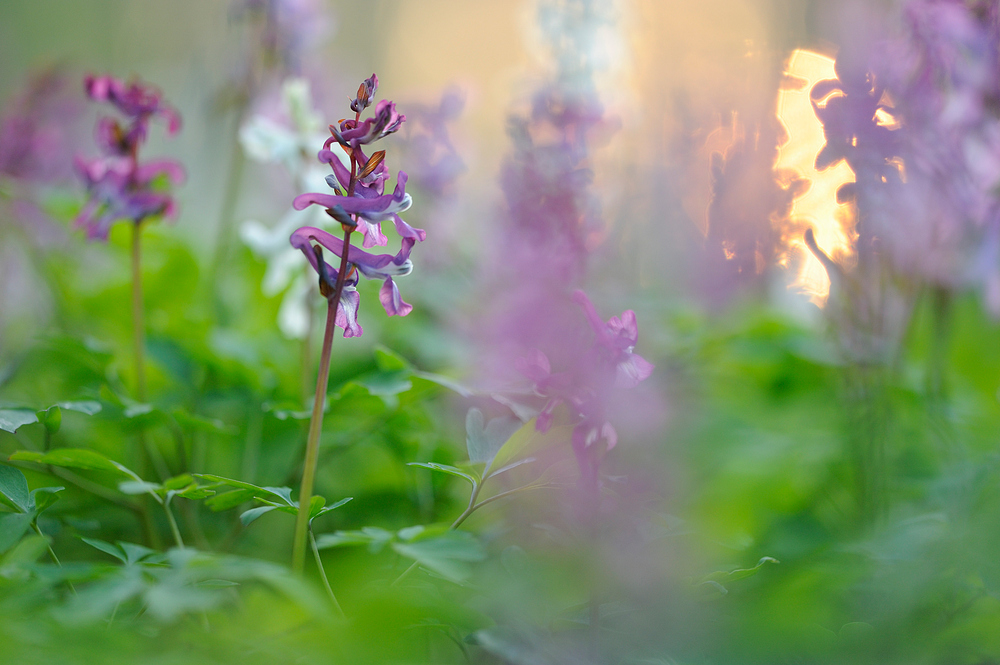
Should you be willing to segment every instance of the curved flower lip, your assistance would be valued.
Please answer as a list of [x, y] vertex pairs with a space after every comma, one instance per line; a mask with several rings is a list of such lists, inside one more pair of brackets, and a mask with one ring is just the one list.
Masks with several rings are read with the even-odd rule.
[[[348, 246], [348, 262], [354, 264], [363, 275], [370, 278], [387, 277], [408, 274], [412, 269], [412, 263], [408, 258], [414, 243], [409, 239], [404, 238], [400, 251], [396, 255], [382, 254], [371, 254], [353, 245]], [[319, 228], [304, 226], [292, 233], [290, 240], [292, 246], [303, 252], [313, 268], [319, 272], [319, 266], [315, 255], [311, 248], [311, 241], [315, 240], [323, 247], [337, 256], [341, 257], [343, 249], [343, 240]]]
[[605, 323], [588, 297], [583, 291], [578, 289], [572, 294], [572, 299], [582, 307], [589, 323], [597, 336], [599, 342], [613, 350], [622, 350], [634, 347], [638, 339], [638, 328], [634, 310], [626, 310], [620, 317], [614, 316]]
[[398, 213], [407, 210], [412, 204], [412, 198], [405, 190], [408, 175], [404, 172], [399, 172], [395, 189], [393, 194], [370, 198], [338, 196], [332, 194], [308, 193], [300, 195], [293, 200], [293, 207], [297, 210], [302, 210], [311, 205], [320, 205], [327, 208], [339, 206], [349, 214], [355, 214], [368, 222], [377, 223], [391, 219], [401, 237], [423, 242], [426, 237], [426, 231], [412, 227], [398, 217]]
[[326, 150], [335, 141], [343, 145], [354, 148], [373, 142], [397, 131], [406, 118], [405, 115], [399, 114], [395, 108], [395, 103], [389, 100], [381, 100], [376, 106], [374, 116], [363, 121], [346, 120], [340, 123], [340, 127], [330, 126], [331, 136], [323, 145]]
[[634, 311], [628, 310], [622, 313], [621, 317], [613, 316], [606, 322], [601, 318], [593, 304], [582, 290], [576, 290], [571, 298], [582, 307], [587, 318], [597, 337], [597, 344], [605, 349], [614, 364], [615, 373], [614, 386], [618, 388], [633, 388], [650, 376], [655, 368], [653, 364], [632, 351], [638, 339], [638, 327]]
[[174, 109], [163, 101], [161, 94], [156, 88], [144, 85], [137, 81], [133, 81], [127, 84], [121, 80], [109, 75], [99, 76], [88, 75], [85, 79], [85, 91], [92, 100], [110, 102], [124, 114], [137, 119], [145, 119], [155, 115], [162, 115], [168, 121], [168, 133], [173, 134], [180, 130], [181, 124], [180, 116]]
[[[412, 306], [403, 301], [392, 277], [409, 274], [412, 270], [412, 263], [408, 256], [415, 242], [411, 239], [403, 238], [401, 249], [396, 255], [373, 255], [352, 245], [348, 250], [348, 261], [365, 277], [371, 279], [385, 279], [379, 295], [380, 301], [389, 316], [404, 316], [412, 312]], [[343, 253], [343, 240], [316, 227], [301, 227], [291, 234], [290, 241], [292, 246], [302, 251], [312, 266], [330, 286], [336, 281], [337, 270], [325, 262], [321, 264], [317, 252], [313, 250], [311, 242], [316, 241], [324, 248], [339, 256]], [[347, 327], [340, 326], [345, 328], [345, 336], [350, 336]], [[358, 277], [352, 276], [355, 284]], [[337, 325], [341, 325], [338, 314]], [[353, 311], [356, 316], [357, 304]], [[361, 334], [359, 325], [357, 335]]]

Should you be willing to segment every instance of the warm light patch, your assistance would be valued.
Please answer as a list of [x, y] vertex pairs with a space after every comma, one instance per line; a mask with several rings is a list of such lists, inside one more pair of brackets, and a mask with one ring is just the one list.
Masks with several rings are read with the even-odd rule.
[[837, 204], [836, 193], [841, 185], [854, 181], [854, 174], [844, 160], [823, 171], [817, 171], [814, 166], [816, 156], [825, 143], [822, 125], [814, 113], [809, 95], [812, 88], [818, 81], [835, 78], [834, 59], [807, 50], [795, 50], [789, 59], [785, 73], [786, 83], [778, 93], [777, 114], [787, 133], [788, 139], [779, 149], [775, 170], [780, 178], [792, 175], [811, 181], [808, 190], [794, 201], [789, 219], [783, 224], [781, 241], [784, 251], [778, 260], [781, 266], [798, 268], [798, 274], [790, 286], [810, 295], [812, 301], [820, 307], [826, 303], [830, 283], [826, 270], [805, 245], [803, 236], [806, 228], [812, 227], [819, 247], [840, 263], [848, 262], [854, 255], [854, 216], [851, 204]]

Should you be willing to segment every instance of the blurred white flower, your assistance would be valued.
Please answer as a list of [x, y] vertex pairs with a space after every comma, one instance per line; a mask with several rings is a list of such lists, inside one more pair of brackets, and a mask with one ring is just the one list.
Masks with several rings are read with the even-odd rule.
[[[308, 80], [293, 77], [282, 85], [282, 118], [277, 119], [260, 114], [252, 117], [241, 127], [239, 134], [241, 146], [249, 159], [263, 163], [279, 163], [292, 175], [297, 191], [322, 191], [326, 186], [324, 165], [319, 163], [313, 151], [325, 139], [321, 115], [313, 107]], [[256, 256], [266, 261], [267, 266], [261, 287], [264, 295], [270, 297], [285, 292], [278, 314], [278, 327], [287, 338], [300, 339], [307, 335], [309, 327], [309, 313], [315, 282], [300, 254], [288, 242], [293, 231], [302, 226], [330, 227], [335, 223], [320, 208], [312, 206], [301, 211], [290, 208], [276, 225], [268, 226], [257, 220], [247, 220], [240, 227], [240, 237]]]

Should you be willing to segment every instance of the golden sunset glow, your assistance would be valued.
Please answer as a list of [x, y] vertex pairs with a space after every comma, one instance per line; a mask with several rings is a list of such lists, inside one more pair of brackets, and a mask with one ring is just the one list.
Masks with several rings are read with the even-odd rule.
[[823, 128], [812, 107], [809, 94], [814, 84], [821, 80], [835, 78], [834, 58], [804, 50], [795, 50], [789, 59], [785, 72], [786, 83], [778, 93], [777, 114], [787, 133], [788, 139], [779, 149], [775, 170], [779, 178], [800, 177], [811, 181], [808, 190], [794, 201], [789, 220], [781, 230], [784, 251], [779, 260], [781, 265], [798, 271], [790, 287], [808, 294], [815, 305], [824, 306], [828, 295], [830, 282], [825, 269], [805, 245], [803, 235], [806, 228], [813, 227], [818, 246], [839, 263], [849, 263], [854, 255], [854, 216], [852, 204], [837, 204], [836, 193], [841, 185], [854, 181], [854, 174], [844, 160], [821, 172], [814, 168], [816, 156], [825, 143]]

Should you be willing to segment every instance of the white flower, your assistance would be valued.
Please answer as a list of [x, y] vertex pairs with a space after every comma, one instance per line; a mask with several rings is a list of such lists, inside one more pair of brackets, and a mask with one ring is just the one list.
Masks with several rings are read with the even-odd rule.
[[[335, 223], [319, 208], [312, 206], [301, 211], [290, 208], [276, 225], [269, 227], [257, 220], [247, 220], [240, 227], [240, 237], [256, 256], [266, 261], [267, 266], [261, 287], [264, 295], [270, 297], [285, 292], [278, 314], [278, 326], [287, 338], [300, 339], [308, 335], [309, 309], [314, 299], [315, 281], [307, 271], [308, 265], [302, 262], [300, 253], [289, 244], [289, 237], [293, 231], [302, 226], [328, 227]], [[291, 126], [261, 115], [250, 118], [240, 129], [239, 137], [242, 148], [249, 158], [259, 162], [282, 164], [292, 176], [299, 191], [321, 191], [326, 185], [324, 167], [315, 158], [314, 147], [323, 142], [321, 115], [313, 109], [308, 81], [298, 78], [286, 80], [282, 88], [283, 107]]]

